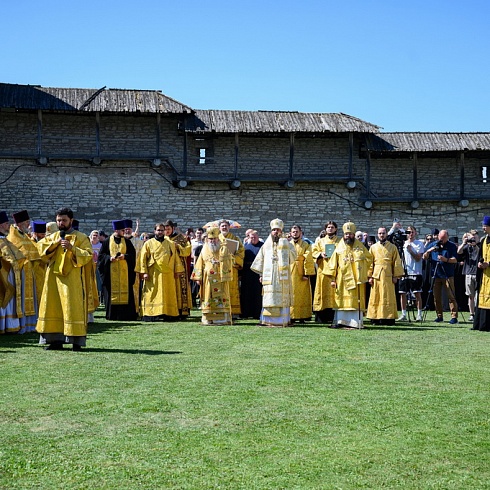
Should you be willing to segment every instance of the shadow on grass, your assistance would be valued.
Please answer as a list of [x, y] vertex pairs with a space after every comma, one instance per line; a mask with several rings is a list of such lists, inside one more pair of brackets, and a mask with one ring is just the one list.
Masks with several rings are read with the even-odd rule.
[[182, 351], [168, 351], [154, 350], [136, 349], [100, 348], [87, 347], [83, 349], [83, 352], [91, 353], [92, 352], [97, 353], [101, 353], [105, 352], [110, 353], [138, 354], [151, 355], [149, 356], [164, 355], [171, 355], [182, 354]]
[[411, 327], [407, 326], [393, 326], [371, 325], [365, 325], [365, 330], [379, 330], [384, 331], [382, 330], [397, 331], [422, 331], [435, 330], [438, 328], [432, 327], [427, 327], [415, 326]]

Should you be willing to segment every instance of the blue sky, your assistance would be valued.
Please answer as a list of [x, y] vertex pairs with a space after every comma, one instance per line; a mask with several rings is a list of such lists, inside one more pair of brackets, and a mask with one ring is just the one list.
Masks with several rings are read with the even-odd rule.
[[93, 1], [4, 1], [0, 7], [1, 30], [0, 82], [58, 87], [156, 89], [196, 109], [275, 110], [310, 112], [343, 112], [381, 126], [387, 131], [490, 131], [490, 27], [490, 2], [486, 0], [409, 0], [280, 1], [250, 0], [246, 2], [185, 0]]

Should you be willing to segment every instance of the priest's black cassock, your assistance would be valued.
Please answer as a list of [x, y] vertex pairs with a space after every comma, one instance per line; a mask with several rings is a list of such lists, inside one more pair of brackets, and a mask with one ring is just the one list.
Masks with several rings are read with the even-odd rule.
[[[101, 247], [98, 258], [97, 265], [101, 278], [104, 303], [106, 310], [106, 319], [110, 320], [129, 321], [133, 321], [138, 318], [138, 314], [136, 310], [133, 288], [135, 281], [136, 274], [135, 270], [136, 256], [136, 252], [132, 242], [124, 237], [115, 236], [105, 239]], [[111, 238], [118, 244], [124, 239], [126, 246], [125, 258], [128, 268], [128, 304], [123, 304], [113, 305], [111, 301], [111, 256], [109, 247]]]

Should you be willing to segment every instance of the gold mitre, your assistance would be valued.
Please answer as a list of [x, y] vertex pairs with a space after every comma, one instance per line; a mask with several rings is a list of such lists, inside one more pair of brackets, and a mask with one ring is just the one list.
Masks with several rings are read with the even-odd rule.
[[56, 222], [48, 222], [46, 225], [46, 235], [49, 235], [59, 231], [58, 226]]
[[275, 219], [270, 222], [271, 231], [272, 230], [277, 228], [283, 230], [284, 226], [284, 222], [278, 218]]
[[355, 233], [356, 231], [356, 225], [352, 222], [347, 222], [343, 225], [342, 230], [343, 228], [343, 233]]
[[218, 238], [220, 233], [220, 231], [218, 227], [211, 227], [206, 230], [207, 238]]

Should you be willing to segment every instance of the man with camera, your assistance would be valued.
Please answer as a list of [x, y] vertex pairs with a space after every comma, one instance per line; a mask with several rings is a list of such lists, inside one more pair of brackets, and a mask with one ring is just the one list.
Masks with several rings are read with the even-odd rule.
[[423, 283], [423, 278], [422, 274], [423, 264], [422, 258], [424, 250], [424, 246], [423, 242], [417, 239], [417, 232], [415, 226], [409, 225], [406, 232], [407, 238], [403, 245], [403, 256], [405, 275], [399, 280], [399, 287], [401, 310], [401, 315], [397, 321], [407, 321], [407, 295], [411, 292], [415, 297], [417, 312], [416, 321], [422, 321], [422, 297], [421, 295]]
[[465, 277], [465, 292], [468, 297], [468, 305], [470, 314], [469, 321], [473, 322], [475, 311], [476, 275], [478, 267], [479, 249], [479, 236], [475, 229], [467, 233], [464, 234], [462, 243], [458, 248], [457, 252], [462, 256], [463, 269], [462, 272]]
[[446, 290], [449, 301], [451, 316], [450, 324], [458, 324], [458, 306], [455, 296], [454, 275], [457, 262], [457, 247], [454, 243], [450, 242], [447, 230], [441, 230], [438, 235], [438, 241], [425, 251], [423, 256], [424, 260], [430, 259], [431, 266], [432, 288], [437, 316], [434, 321], [438, 323], [443, 321], [442, 287]]

